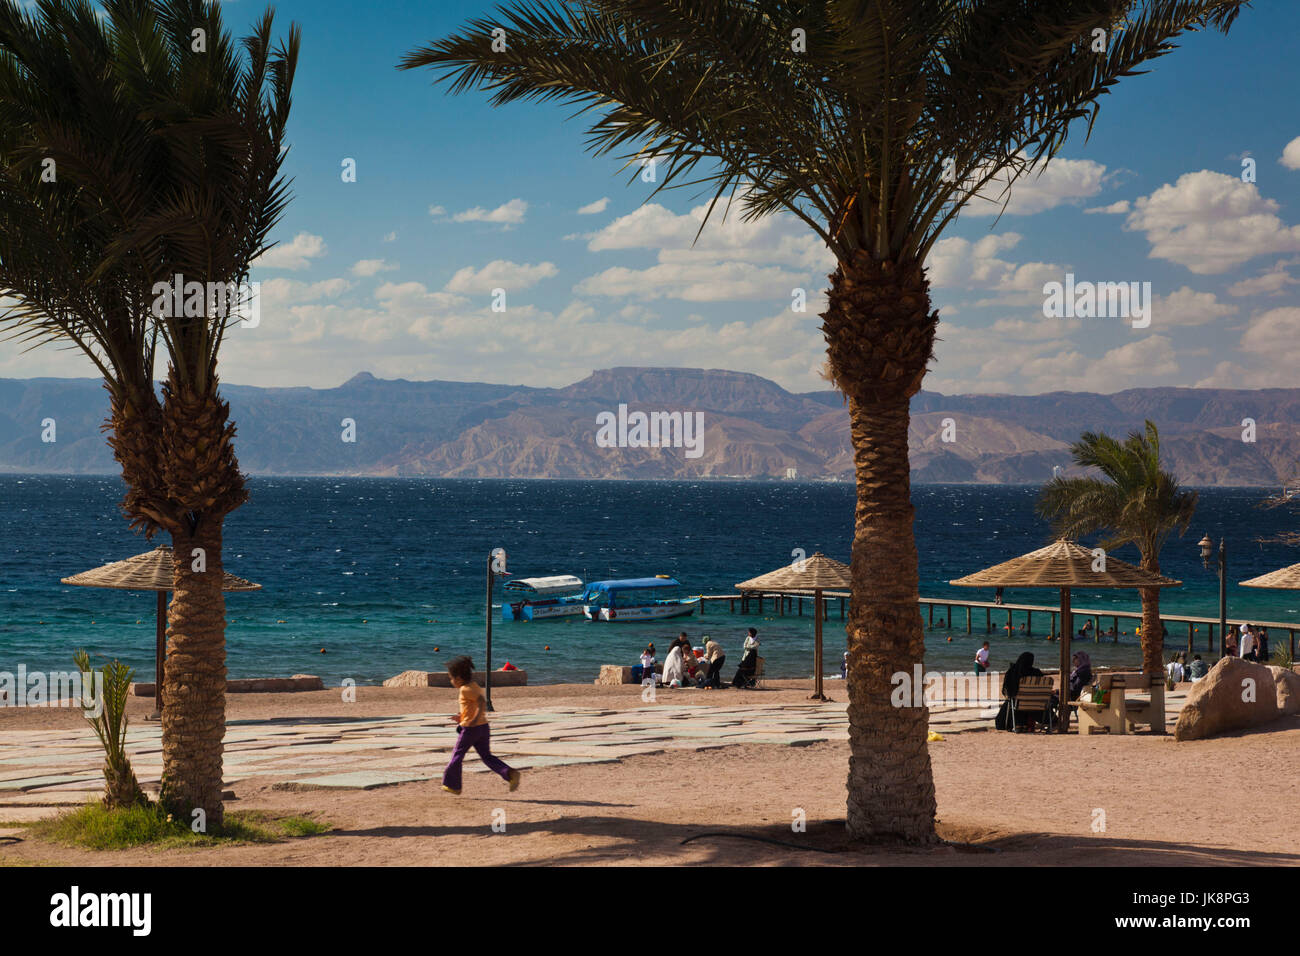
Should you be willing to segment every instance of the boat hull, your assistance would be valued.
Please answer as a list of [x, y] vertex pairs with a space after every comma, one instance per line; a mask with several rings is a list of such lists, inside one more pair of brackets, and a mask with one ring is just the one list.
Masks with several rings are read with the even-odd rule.
[[583, 613], [589, 620], [609, 622], [628, 622], [658, 620], [689, 615], [695, 612], [701, 601], [697, 598], [674, 602], [661, 602], [651, 605], [637, 605], [611, 608], [602, 606], [588, 605], [582, 608]]
[[565, 601], [541, 602], [528, 602], [502, 603], [502, 621], [522, 620], [527, 621], [547, 620], [566, 617], [581, 616], [584, 612], [584, 606], [576, 600], [571, 602]]

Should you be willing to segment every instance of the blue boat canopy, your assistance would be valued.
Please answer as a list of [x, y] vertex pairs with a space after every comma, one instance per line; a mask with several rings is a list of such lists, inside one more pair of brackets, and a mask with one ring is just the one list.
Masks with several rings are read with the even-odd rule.
[[680, 587], [679, 582], [672, 578], [653, 577], [649, 578], [612, 580], [588, 583], [587, 589], [588, 593], [598, 591], [611, 592], [634, 589]]

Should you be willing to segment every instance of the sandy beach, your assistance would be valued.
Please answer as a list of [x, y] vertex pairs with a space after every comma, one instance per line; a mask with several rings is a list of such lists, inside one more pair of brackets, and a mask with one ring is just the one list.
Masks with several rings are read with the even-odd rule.
[[[1300, 797], [1300, 718], [1286, 718], [1264, 728], [1186, 744], [1143, 734], [1115, 737], [1027, 735], [965, 729], [930, 745], [937, 792], [940, 835], [960, 845], [909, 851], [852, 848], [842, 834], [849, 744], [839, 739], [794, 746], [768, 743], [725, 745], [704, 735], [678, 749], [640, 754], [615, 761], [527, 769], [521, 789], [512, 794], [490, 773], [470, 773], [460, 798], [440, 791], [436, 779], [367, 789], [285, 790], [270, 776], [239, 780], [227, 809], [313, 814], [334, 828], [322, 836], [270, 844], [198, 849], [92, 852], [30, 839], [0, 847], [0, 863], [108, 865], [461, 865], [465, 864], [660, 865], [1188, 865], [1300, 863], [1300, 832], [1288, 825], [1269, 825], [1275, 811]], [[737, 709], [806, 706], [809, 683], [780, 680], [756, 691], [660, 691], [654, 706], [642, 702], [639, 688], [573, 684], [499, 689], [493, 693], [499, 722], [516, 713], [577, 709], [629, 712], [686, 706]], [[230, 728], [273, 727], [293, 719], [338, 720], [420, 714], [440, 718], [454, 709], [454, 690], [361, 687], [355, 703], [343, 704], [337, 690], [291, 694], [239, 694], [227, 698]], [[72, 730], [84, 723], [77, 711], [2, 709], [0, 732]], [[0, 829], [40, 801], [10, 794], [0, 802]], [[131, 700], [132, 730], [142, 727], [152, 701]], [[790, 822], [800, 808], [806, 816], [807, 832], [794, 832]], [[1232, 807], [1258, 807], [1254, 822], [1245, 823]], [[828, 693], [843, 704], [844, 685], [828, 681]], [[432, 753], [422, 770], [441, 772], [441, 756]], [[505, 833], [491, 828], [498, 811], [504, 810]]]

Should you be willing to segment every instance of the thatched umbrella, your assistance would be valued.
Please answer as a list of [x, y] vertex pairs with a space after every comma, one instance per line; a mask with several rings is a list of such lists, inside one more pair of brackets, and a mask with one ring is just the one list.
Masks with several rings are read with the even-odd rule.
[[1240, 586], [1260, 588], [1300, 590], [1300, 564], [1296, 564], [1276, 570], [1254, 578], [1239, 582]]
[[[156, 657], [155, 690], [156, 715], [162, 715], [162, 683], [167, 621], [166, 596], [173, 586], [174, 572], [172, 549], [167, 545], [160, 545], [151, 551], [125, 560], [114, 562], [62, 579], [61, 583], [78, 586], [95, 587], [136, 591], [157, 591], [156, 616]], [[223, 591], [249, 591], [261, 589], [261, 585], [224, 572]]]
[[1093, 570], [1097, 559], [1094, 552], [1064, 538], [1045, 547], [970, 575], [948, 582], [953, 585], [980, 587], [1050, 587], [1060, 589], [1060, 654], [1061, 684], [1060, 733], [1067, 731], [1069, 711], [1065, 701], [1070, 658], [1071, 621], [1071, 589], [1076, 588], [1094, 589], [1109, 588], [1160, 588], [1180, 585], [1181, 581], [1167, 578], [1106, 555], [1103, 570]]
[[815, 692], [810, 699], [825, 701], [823, 685], [822, 622], [824, 614], [822, 591], [834, 589], [852, 589], [851, 572], [849, 566], [819, 553], [736, 585], [737, 589], [773, 593], [805, 593], [812, 590], [814, 597], [815, 640]]

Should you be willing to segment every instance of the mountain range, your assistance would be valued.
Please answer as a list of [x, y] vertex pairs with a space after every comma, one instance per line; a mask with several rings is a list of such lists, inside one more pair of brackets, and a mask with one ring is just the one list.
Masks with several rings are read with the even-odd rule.
[[[251, 474], [560, 478], [678, 478], [727, 477], [853, 480], [846, 404], [836, 391], [793, 393], [758, 375], [724, 370], [626, 367], [600, 370], [565, 388], [548, 388], [442, 381], [381, 380], [364, 371], [336, 388], [222, 386], [238, 428], [236, 446], [241, 466]], [[915, 482], [1039, 483], [1059, 467], [1071, 472], [1068, 445], [1087, 429], [1123, 435], [1150, 419], [1160, 427], [1165, 464], [1185, 483], [1195, 485], [1279, 485], [1295, 478], [1300, 447], [1300, 389], [1235, 390], [1160, 387], [1131, 389], [1112, 394], [1059, 392], [1036, 395], [947, 395], [923, 391], [912, 400], [911, 467]], [[0, 379], [0, 472], [117, 473], [101, 429], [109, 402], [98, 379]], [[598, 415], [617, 415], [621, 404], [627, 412], [702, 412], [703, 436], [696, 458], [681, 447], [603, 447], [596, 442]]]

